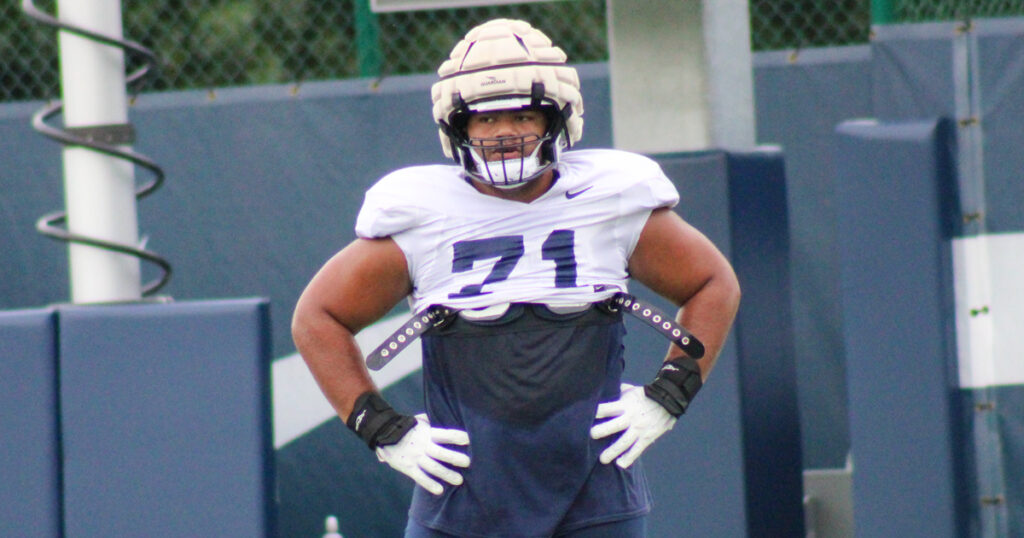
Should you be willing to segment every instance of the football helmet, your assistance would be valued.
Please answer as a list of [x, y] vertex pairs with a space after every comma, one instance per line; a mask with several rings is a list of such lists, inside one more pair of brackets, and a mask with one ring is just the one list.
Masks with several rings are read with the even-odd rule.
[[[445, 155], [461, 164], [472, 178], [502, 188], [515, 188], [538, 177], [557, 163], [561, 151], [574, 145], [582, 137], [583, 107], [578, 75], [575, 69], [566, 65], [566, 54], [543, 33], [525, 21], [495, 18], [474, 28], [454, 47], [449, 57], [438, 69], [439, 81], [432, 86], [433, 113]], [[476, 112], [532, 108], [544, 112], [547, 130], [539, 140], [533, 137], [497, 140], [469, 139], [466, 128], [469, 116]], [[518, 148], [518, 157], [493, 161], [486, 160], [479, 149], [499, 142], [502, 148]], [[522, 151], [531, 144], [537, 144], [532, 152]]]

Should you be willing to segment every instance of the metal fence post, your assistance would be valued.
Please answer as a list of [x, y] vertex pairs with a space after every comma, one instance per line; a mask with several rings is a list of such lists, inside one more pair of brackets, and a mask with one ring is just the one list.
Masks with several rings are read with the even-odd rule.
[[871, 0], [871, 18], [872, 24], [891, 24], [894, 20], [893, 0]]
[[379, 22], [376, 14], [370, 10], [369, 0], [355, 0], [355, 22], [357, 53], [360, 77], [379, 77], [381, 72], [381, 53], [379, 41]]

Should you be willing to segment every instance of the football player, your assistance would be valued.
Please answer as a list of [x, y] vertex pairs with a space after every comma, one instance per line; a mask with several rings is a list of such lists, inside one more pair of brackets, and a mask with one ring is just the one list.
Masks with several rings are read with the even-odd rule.
[[[358, 238], [327, 262], [300, 297], [293, 319], [294, 341], [325, 394], [347, 425], [384, 461], [416, 482], [405, 536], [530, 536], [621, 537], [643, 536], [651, 501], [638, 456], [683, 414], [711, 370], [733, 322], [741, 293], [730, 263], [704, 235], [673, 212], [680, 195], [653, 159], [625, 151], [571, 149], [582, 137], [584, 110], [577, 73], [547, 36], [524, 21], [496, 19], [472, 29], [438, 69], [440, 79], [432, 88], [433, 110], [444, 152], [455, 164], [406, 167], [386, 175], [368, 190], [355, 226]], [[390, 407], [373, 384], [353, 335], [386, 314], [403, 298], [426, 323], [413, 320], [392, 346], [422, 337], [425, 414], [410, 416]], [[680, 307], [673, 320], [654, 319], [654, 325], [686, 326], [703, 346], [695, 347], [677, 332], [660, 367], [646, 386], [623, 385], [623, 313], [632, 312], [626, 286], [632, 277]], [[657, 318], [649, 309], [637, 314]]]

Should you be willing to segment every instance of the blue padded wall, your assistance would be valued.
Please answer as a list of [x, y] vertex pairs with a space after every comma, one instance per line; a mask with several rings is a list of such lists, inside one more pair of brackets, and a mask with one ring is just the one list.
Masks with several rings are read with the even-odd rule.
[[[654, 156], [682, 194], [677, 212], [711, 239], [733, 261], [744, 295], [731, 337], [699, 398], [670, 434], [650, 448], [643, 458], [656, 501], [662, 503], [651, 518], [650, 536], [740, 536], [759, 537], [800, 536], [804, 533], [802, 502], [802, 465], [789, 280], [788, 216], [783, 155], [778, 150], [743, 153], [716, 151]], [[638, 384], [648, 381], [664, 353], [665, 343], [644, 326], [627, 319], [627, 377]], [[663, 505], [665, 500], [679, 498], [681, 490], [686, 498], [686, 515], [677, 515]], [[673, 307], [633, 282], [631, 290], [671, 312]]]
[[842, 121], [872, 115], [871, 48], [858, 46], [760, 52], [755, 54], [756, 123], [758, 142], [781, 145], [785, 155], [794, 331], [799, 335], [794, 344], [801, 411], [802, 451], [805, 469], [840, 468], [845, 466], [850, 448], [847, 424], [846, 379], [842, 346], [838, 284], [838, 260], [835, 231], [837, 201], [832, 180], [835, 166], [832, 149], [836, 141], [835, 126]]
[[60, 477], [60, 459], [58, 421], [56, 320], [51, 308], [0, 312], [0, 428], [0, 443], [3, 447], [0, 463], [0, 536], [27, 538], [61, 536]]
[[[1024, 212], [1020, 208], [1024, 202], [1024, 183], [1021, 179], [1021, 171], [1024, 167], [1024, 152], [1020, 151], [1021, 143], [1021, 124], [1024, 120], [1024, 99], [1020, 98], [1024, 90], [1024, 64], [1020, 61], [1024, 54], [1024, 18], [975, 20], [977, 31], [977, 53], [980, 58], [978, 69], [980, 92], [979, 105], [983, 115], [981, 123], [984, 142], [984, 184], [986, 203], [986, 226], [989, 233], [1010, 233], [1024, 231]], [[1024, 515], [1024, 504], [1017, 507]], [[1024, 532], [1024, 522], [1017, 520]]]
[[222, 301], [59, 307], [60, 396], [63, 449], [63, 509], [68, 536], [157, 536], [166, 537], [233, 536], [274, 536], [273, 453], [270, 418], [269, 371], [270, 360], [268, 303], [260, 298]]
[[[873, 89], [876, 117], [888, 121], [939, 117], [960, 118], [973, 115], [981, 129], [983, 182], [980, 186], [985, 198], [985, 228], [988, 233], [1017, 232], [1024, 228], [1024, 211], [1019, 210], [1024, 194], [1024, 182], [1020, 181], [1020, 171], [1024, 164], [1024, 152], [1020, 151], [1020, 125], [1024, 118], [1024, 101], [1020, 97], [1024, 87], [1024, 65], [1020, 62], [1024, 49], [1024, 18], [973, 19], [967, 32], [961, 22], [951, 22], [881, 26], [876, 29], [876, 38], [872, 41], [874, 82]], [[957, 77], [961, 77], [961, 99], [967, 103], [957, 104]]]
[[[649, 536], [745, 536], [751, 521], [745, 501], [745, 481], [740, 377], [734, 336], [730, 336], [709, 379], [697, 398], [673, 429], [647, 449], [638, 463], [644, 466], [655, 502], [648, 524]], [[675, 209], [686, 221], [699, 228], [728, 256], [732, 248], [729, 221], [729, 187], [727, 162], [723, 152], [652, 155], [680, 191], [680, 203]], [[669, 344], [663, 337], [631, 316], [626, 316], [626, 367], [623, 380], [633, 384], [644, 384], [651, 380], [661, 363]], [[675, 306], [634, 281], [629, 283], [631, 292], [668, 312], [674, 312]]]
[[776, 150], [751, 153], [728, 153], [730, 223], [732, 231], [732, 261], [743, 288], [743, 299], [735, 325], [742, 395], [746, 500], [751, 522], [747, 537], [804, 536], [801, 436], [793, 323], [791, 313], [790, 265], [786, 178], [782, 153]]
[[965, 535], [967, 491], [963, 482], [962, 440], [954, 344], [951, 334], [952, 272], [948, 243], [953, 231], [953, 179], [949, 151], [951, 133], [947, 122], [933, 120], [901, 123], [848, 122], [838, 126], [836, 193], [843, 202], [838, 211], [843, 326], [847, 363], [853, 467], [854, 522], [858, 536], [913, 536], [948, 537]]

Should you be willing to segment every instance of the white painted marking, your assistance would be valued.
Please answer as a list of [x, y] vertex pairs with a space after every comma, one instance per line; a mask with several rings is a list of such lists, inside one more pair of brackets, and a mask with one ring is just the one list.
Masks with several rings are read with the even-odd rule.
[[953, 239], [952, 246], [955, 290], [956, 326], [960, 384], [961, 388], [978, 388], [996, 385], [1024, 384], [1024, 233], [1008, 233]]

